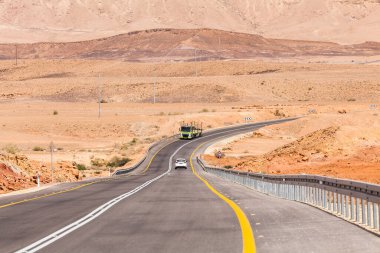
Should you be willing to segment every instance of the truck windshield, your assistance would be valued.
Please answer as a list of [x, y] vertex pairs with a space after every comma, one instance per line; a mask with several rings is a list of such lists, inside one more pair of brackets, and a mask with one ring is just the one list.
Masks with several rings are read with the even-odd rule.
[[191, 127], [186, 127], [182, 126], [181, 129], [182, 132], [190, 132], [191, 131]]

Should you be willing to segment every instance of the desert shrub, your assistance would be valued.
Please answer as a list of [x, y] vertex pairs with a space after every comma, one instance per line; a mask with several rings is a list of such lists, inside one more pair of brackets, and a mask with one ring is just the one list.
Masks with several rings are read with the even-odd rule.
[[85, 165], [81, 164], [76, 164], [76, 168], [81, 171], [86, 170], [87, 169]]
[[19, 150], [17, 146], [13, 144], [8, 144], [2, 149], [6, 152], [10, 154], [15, 154], [19, 152]]
[[285, 117], [285, 114], [278, 109], [276, 109], [276, 111], [274, 113], [275, 116], [281, 117]]
[[203, 113], [209, 112], [210, 111], [206, 108], [204, 108], [200, 111]]
[[126, 157], [121, 157], [115, 156], [108, 161], [107, 166], [110, 167], [121, 167], [125, 165], [126, 164], [132, 160]]
[[106, 163], [104, 159], [96, 158], [95, 158], [91, 160], [91, 164], [92, 166], [101, 167], [105, 165], [105, 163]]
[[346, 101], [350, 102], [355, 102], [357, 100], [355, 98], [351, 98]]
[[101, 99], [100, 103], [108, 103], [108, 101], [104, 99]]
[[131, 145], [135, 145], [137, 143], [138, 139], [137, 138], [133, 138], [130, 142], [129, 144]]
[[234, 167], [230, 165], [227, 165], [223, 167], [226, 169], [232, 169]]
[[37, 146], [36, 145], [33, 149], [33, 151], [45, 151], [45, 149], [41, 147]]
[[344, 108], [343, 110], [339, 110], [338, 113], [341, 114], [346, 114], [347, 112]]
[[128, 150], [129, 144], [125, 143], [124, 143], [122, 145], [121, 143], [120, 150]]
[[58, 115], [58, 111], [56, 110], [54, 110], [53, 113], [53, 115]]
[[95, 171], [95, 174], [100, 175], [101, 173], [101, 171]]

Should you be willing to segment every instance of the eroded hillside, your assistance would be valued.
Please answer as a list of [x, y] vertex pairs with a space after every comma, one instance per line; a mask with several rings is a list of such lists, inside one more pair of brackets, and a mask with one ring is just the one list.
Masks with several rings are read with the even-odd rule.
[[160, 28], [178, 28], [183, 29], [206, 28], [219, 29], [229, 31], [256, 34], [274, 38], [331, 41], [348, 44], [380, 40], [379, 20], [380, 4], [378, 0], [256, 0], [252, 1], [238, 0], [185, 1], [179, 0], [133, 0], [129, 1], [117, 0], [82, 1], [56, 0], [1, 0], [0, 5], [0, 33], [7, 36], [0, 36], [0, 42], [74, 41], [91, 39], [114, 35], [133, 31]]

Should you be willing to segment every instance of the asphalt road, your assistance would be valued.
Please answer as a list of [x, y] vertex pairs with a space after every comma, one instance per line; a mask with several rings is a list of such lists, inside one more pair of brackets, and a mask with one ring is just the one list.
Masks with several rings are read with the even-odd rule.
[[[170, 156], [179, 151], [173, 158], [182, 157], [189, 159], [192, 152], [202, 143], [252, 130], [264, 125], [252, 124], [213, 131], [194, 141], [176, 141], [164, 147], [153, 159], [148, 170], [144, 173], [147, 163], [143, 164], [138, 170], [129, 175], [95, 183], [73, 190], [6, 207], [0, 209], [0, 252], [13, 252], [28, 246], [77, 221], [105, 203], [121, 195], [125, 197], [100, 214], [93, 215], [89, 222], [70, 231], [64, 236], [58, 234], [41, 248], [39, 252], [226, 252], [242, 252], [244, 236], [235, 210], [207, 187], [205, 183], [196, 177], [190, 168], [186, 170], [172, 170], [168, 172]], [[295, 202], [278, 199], [264, 195], [204, 173], [194, 164], [200, 175], [206, 178], [217, 191], [234, 200], [246, 214], [252, 227], [258, 252], [380, 252], [380, 239], [361, 229], [312, 207]], [[58, 189], [50, 189], [45, 192], [5, 198], [0, 202], [0, 206], [6, 202], [19, 201], [36, 195], [56, 192]], [[129, 195], [122, 195], [135, 189], [139, 191]], [[73, 185], [61, 186], [60, 190], [73, 187]], [[145, 188], [138, 187], [145, 184]]]

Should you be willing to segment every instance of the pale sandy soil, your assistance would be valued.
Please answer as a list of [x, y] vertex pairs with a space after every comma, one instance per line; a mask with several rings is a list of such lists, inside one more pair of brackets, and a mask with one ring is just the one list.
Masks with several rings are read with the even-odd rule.
[[[164, 137], [177, 133], [180, 121], [201, 121], [206, 129], [230, 125], [244, 122], [244, 117], [250, 116], [256, 121], [307, 114], [314, 109], [318, 114], [308, 117], [314, 121], [301, 120], [297, 125], [285, 125], [278, 130], [269, 132], [257, 142], [246, 144], [237, 144], [230, 154], [234, 156], [242, 155], [260, 155], [318, 129], [330, 127], [332, 123], [341, 127], [337, 134], [342, 139], [358, 139], [357, 143], [346, 141], [348, 147], [353, 147], [349, 154], [351, 158], [363, 138], [378, 145], [376, 127], [368, 129], [368, 135], [361, 135], [364, 126], [378, 126], [376, 121], [366, 121], [358, 119], [378, 119], [367, 112], [362, 115], [357, 111], [368, 111], [368, 105], [380, 100], [380, 65], [355, 65], [292, 63], [275, 63], [243, 61], [188, 63], [135, 64], [117, 61], [63, 60], [48, 61], [36, 60], [26, 61], [22, 60], [17, 67], [11, 61], [0, 61], [0, 159], [17, 166], [21, 171], [11, 170], [9, 164], [2, 165], [1, 183], [3, 192], [35, 185], [35, 173], [42, 173], [44, 183], [50, 182], [50, 154], [47, 147], [52, 140], [56, 148], [54, 155], [57, 181], [73, 181], [95, 176], [109, 175], [105, 164], [115, 156], [131, 159], [125, 166], [129, 166], [141, 158], [150, 144]], [[98, 116], [98, 104], [99, 90], [103, 100], [100, 120]], [[89, 169], [79, 172], [74, 164], [84, 164]], [[155, 81], [157, 104], [152, 104]], [[348, 114], [338, 114], [339, 110], [346, 110]], [[37, 147], [41, 147], [43, 151], [32, 151]], [[238, 158], [236, 164], [247, 160]], [[17, 155], [9, 154], [12, 148]], [[304, 144], [305, 151], [311, 149]], [[96, 161], [103, 166], [95, 166]]]

